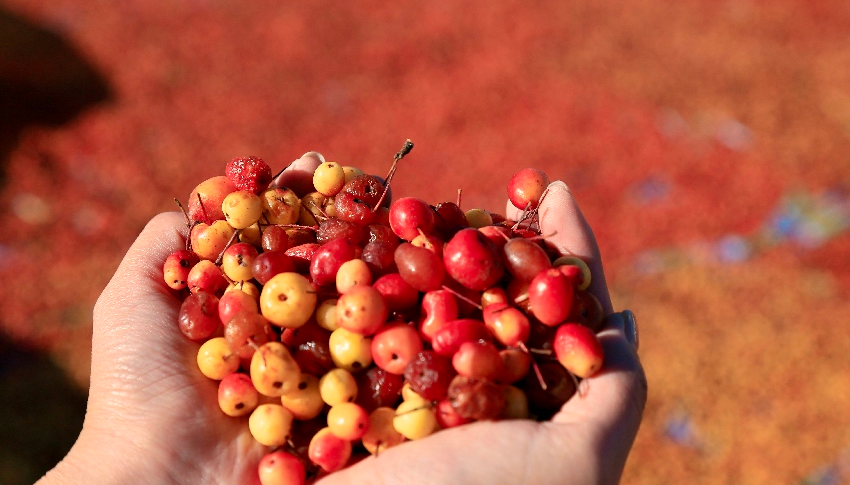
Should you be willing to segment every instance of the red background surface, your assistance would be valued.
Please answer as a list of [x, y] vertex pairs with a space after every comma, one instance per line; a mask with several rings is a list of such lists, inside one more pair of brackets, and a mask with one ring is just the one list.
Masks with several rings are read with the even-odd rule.
[[[850, 204], [847, 197], [850, 157], [850, 7], [839, 1], [682, 0], [491, 2], [293, 2], [209, 0], [156, 1], [1, 0], [0, 7], [55, 35], [97, 74], [110, 93], [64, 125], [30, 124], [6, 138], [0, 245], [2, 329], [16, 347], [44, 350], [83, 390], [87, 385], [92, 305], [131, 242], [152, 214], [174, 208], [171, 198], [185, 199], [196, 182], [221, 172], [233, 156], [257, 155], [278, 169], [308, 150], [381, 174], [406, 137], [417, 144], [397, 175], [394, 193], [450, 201], [463, 188], [463, 206], [503, 210], [507, 178], [521, 167], [535, 166], [569, 183], [597, 235], [617, 309], [631, 308], [639, 317], [650, 395], [644, 422], [622, 483], [763, 484], [850, 484], [850, 354], [847, 349], [850, 272]], [[13, 37], [1, 53], [3, 81], [26, 86], [68, 86], [73, 95], [96, 89], [83, 73], [70, 74], [53, 55]], [[13, 445], [3, 460], [21, 463]], [[11, 107], [4, 115], [5, 124], [18, 116]]]

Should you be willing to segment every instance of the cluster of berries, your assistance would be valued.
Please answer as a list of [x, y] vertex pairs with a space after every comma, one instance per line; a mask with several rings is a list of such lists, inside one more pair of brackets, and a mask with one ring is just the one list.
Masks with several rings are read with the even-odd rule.
[[537, 209], [549, 183], [547, 176], [534, 168], [518, 171], [508, 184], [509, 199], [521, 211], [517, 221], [482, 209], [461, 210], [459, 201], [432, 205], [411, 196], [393, 201], [388, 187], [399, 162], [414, 146], [408, 141], [396, 155], [385, 180], [325, 159], [314, 151], [302, 156], [316, 167], [309, 187], [286, 187], [263, 160], [255, 157], [235, 158], [226, 165], [225, 174], [202, 182], [190, 194], [186, 214], [189, 231], [186, 248], [172, 253], [164, 263], [164, 281], [183, 298], [177, 325], [187, 338], [201, 343], [196, 360], [201, 373], [219, 382], [218, 400], [223, 413], [236, 418], [245, 417], [252, 436], [270, 450], [258, 467], [263, 485], [300, 483], [347, 466], [360, 451], [372, 453], [476, 420], [547, 419], [578, 391], [580, 380], [597, 373], [604, 361], [597, 336], [604, 315], [599, 301], [587, 291], [592, 273], [581, 258], [555, 254], [538, 232]]

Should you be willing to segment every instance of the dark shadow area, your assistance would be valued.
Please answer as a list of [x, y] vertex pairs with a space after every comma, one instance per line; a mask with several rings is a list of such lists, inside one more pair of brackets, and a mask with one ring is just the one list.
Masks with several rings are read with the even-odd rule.
[[[0, 190], [13, 181], [7, 179], [7, 168], [10, 154], [15, 147], [23, 130], [29, 126], [58, 126], [68, 122], [87, 108], [111, 98], [110, 89], [105, 80], [62, 37], [0, 8]], [[62, 459], [73, 444], [82, 428], [86, 405], [86, 396], [47, 355], [33, 350], [22, 349], [0, 331], [0, 485], [31, 484]]]
[[110, 98], [110, 90], [105, 80], [61, 37], [10, 12], [0, 9], [0, 188], [5, 187], [8, 156], [15, 146], [22, 130], [29, 125], [57, 126], [69, 121], [86, 108]]
[[0, 332], [0, 482], [4, 485], [19, 485], [32, 484], [64, 457], [75, 441], [81, 430], [86, 408], [87, 397], [49, 357], [39, 352], [21, 349]]

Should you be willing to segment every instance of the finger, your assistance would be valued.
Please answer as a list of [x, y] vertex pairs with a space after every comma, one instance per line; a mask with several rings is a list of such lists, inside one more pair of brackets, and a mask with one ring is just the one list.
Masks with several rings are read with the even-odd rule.
[[319, 153], [314, 151], [312, 152], [307, 152], [298, 159], [294, 161], [277, 176], [270, 185], [271, 188], [286, 187], [292, 189], [298, 196], [303, 196], [315, 190], [312, 181], [313, 174], [318, 166], [322, 164], [326, 159]]
[[[563, 255], [577, 256], [588, 264], [592, 276], [589, 291], [598, 298], [603, 307], [605, 314], [611, 313], [613, 310], [603, 270], [599, 249], [592, 231], [567, 185], [561, 181], [555, 181], [549, 185], [538, 209], [541, 235]], [[515, 219], [521, 212], [508, 201], [506, 211], [507, 218]]]
[[[113, 277], [96, 302], [93, 322], [91, 395], [95, 398], [102, 393], [109, 393], [132, 377], [134, 370], [149, 369], [154, 356], [164, 354], [173, 356], [183, 353], [186, 340], [175, 329], [180, 301], [165, 284], [162, 275], [162, 265], [171, 252], [184, 247], [186, 226], [185, 218], [180, 213], [163, 213], [153, 218], [146, 226], [128, 251]], [[97, 399], [90, 399], [89, 403], [101, 401]]]
[[[577, 429], [589, 438], [598, 455], [602, 458], [599, 473], [602, 478], [599, 483], [618, 483], [629, 452], [639, 429], [647, 397], [647, 381], [634, 347], [624, 337], [624, 320], [620, 312], [607, 316], [605, 329], [598, 334], [605, 356], [604, 368], [593, 377], [581, 382], [582, 391], [569, 400], [552, 420], [553, 424], [560, 425], [573, 430]], [[557, 433], [557, 428], [553, 428], [553, 432]]]

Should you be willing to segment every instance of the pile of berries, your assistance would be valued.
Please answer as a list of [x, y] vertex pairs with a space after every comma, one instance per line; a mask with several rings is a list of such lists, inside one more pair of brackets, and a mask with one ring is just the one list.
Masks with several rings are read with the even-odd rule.
[[257, 157], [235, 158], [227, 164], [224, 175], [205, 180], [192, 191], [185, 212], [189, 229], [186, 249], [173, 252], [164, 263], [164, 281], [184, 297], [177, 324], [185, 337], [202, 343], [196, 360], [201, 373], [219, 382], [218, 399], [222, 412], [235, 418], [246, 416], [251, 435], [269, 451], [258, 466], [262, 484], [298, 484], [345, 467], [359, 450], [375, 454], [409, 440], [422, 439], [435, 432], [479, 420], [548, 419], [578, 391], [580, 380], [597, 373], [604, 361], [597, 335], [604, 315], [599, 301], [587, 291], [591, 278], [589, 267], [579, 257], [561, 256], [548, 247], [539, 232], [537, 208], [550, 181], [536, 169], [521, 169], [507, 184], [511, 204], [523, 209], [515, 221], [482, 209], [461, 210], [460, 200], [432, 205], [412, 196], [392, 201], [388, 187], [400, 160], [413, 148], [409, 140], [395, 156], [386, 180], [328, 160], [312, 151], [301, 158], [315, 160], [312, 182], [283, 186], [266, 163]]

